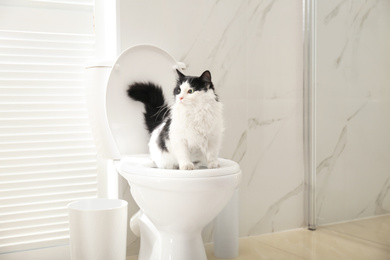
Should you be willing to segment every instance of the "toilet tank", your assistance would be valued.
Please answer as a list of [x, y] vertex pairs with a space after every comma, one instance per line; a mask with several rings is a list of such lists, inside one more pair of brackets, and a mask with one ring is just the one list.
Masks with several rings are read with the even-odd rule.
[[105, 159], [111, 159], [120, 157], [120, 153], [113, 138], [109, 128], [106, 113], [106, 88], [108, 80], [112, 67], [113, 61], [93, 61], [86, 65], [85, 70], [85, 82], [86, 98], [91, 129], [97, 152], [98, 158]]

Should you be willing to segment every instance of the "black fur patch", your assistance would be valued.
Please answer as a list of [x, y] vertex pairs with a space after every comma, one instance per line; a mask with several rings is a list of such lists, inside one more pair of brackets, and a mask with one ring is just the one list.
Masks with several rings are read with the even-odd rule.
[[129, 97], [136, 101], [144, 102], [145, 109], [144, 116], [145, 122], [147, 129], [150, 133], [164, 121], [164, 119], [168, 117], [170, 113], [169, 109], [166, 104], [164, 96], [161, 87], [153, 83], [149, 82], [145, 83], [137, 82], [131, 85], [127, 91]]
[[163, 151], [168, 152], [168, 150], [166, 144], [166, 140], [169, 140], [169, 133], [171, 122], [171, 118], [168, 118], [163, 128], [160, 133], [159, 137], [158, 138], [158, 144], [159, 148]]

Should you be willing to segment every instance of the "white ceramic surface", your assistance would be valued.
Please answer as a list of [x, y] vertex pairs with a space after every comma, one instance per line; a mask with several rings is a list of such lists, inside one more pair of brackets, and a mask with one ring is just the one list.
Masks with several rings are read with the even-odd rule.
[[95, 61], [87, 66], [85, 72], [86, 92], [86, 96], [89, 122], [91, 127], [94, 141], [97, 151], [97, 155], [99, 159], [103, 159], [105, 160], [119, 157], [120, 154], [113, 138], [107, 121], [106, 108], [103, 104], [105, 104], [106, 94], [106, 88], [108, 80], [114, 61]]
[[227, 159], [219, 158], [220, 166], [221, 167], [210, 170], [202, 166], [198, 169], [187, 171], [172, 169], [164, 169], [162, 177], [162, 170], [158, 168], [153, 162], [148, 154], [136, 154], [132, 155], [126, 155], [121, 158], [121, 160], [116, 162], [116, 168], [122, 173], [130, 172], [134, 175], [139, 175], [143, 177], [155, 178], [174, 178], [189, 179], [193, 178], [195, 179], [213, 177], [230, 175], [231, 174], [235, 174], [240, 171], [239, 165], [235, 162]]
[[[191, 171], [157, 169], [144, 167], [148, 164], [148, 156], [128, 158], [124, 163], [118, 163], [117, 171], [130, 183], [132, 197], [142, 210], [132, 218], [131, 225], [133, 230], [140, 231], [141, 246], [139, 256], [139, 260], [156, 260], [160, 259], [183, 260], [207, 260], [201, 234], [204, 227], [217, 216], [231, 199], [241, 180], [241, 171], [236, 163], [228, 160], [221, 160], [221, 169], [206, 169]], [[135, 164], [134, 160], [138, 160], [142, 163]], [[230, 225], [227, 221], [221, 224]]]

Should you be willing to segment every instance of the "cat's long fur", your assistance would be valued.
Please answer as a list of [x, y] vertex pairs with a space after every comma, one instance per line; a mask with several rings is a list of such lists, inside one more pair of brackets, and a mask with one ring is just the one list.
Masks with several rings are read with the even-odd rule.
[[211, 80], [211, 75], [209, 71], [205, 71], [200, 77], [185, 76], [178, 70], [178, 80], [173, 92], [175, 99], [173, 104], [167, 104], [160, 86], [150, 82], [146, 83], [135, 83], [129, 86], [128, 93], [129, 97], [137, 101], [144, 103], [145, 109], [144, 115], [146, 127], [150, 134], [149, 148], [151, 157], [159, 168], [179, 168], [183, 170], [190, 170], [194, 169], [194, 163], [199, 162], [209, 168], [215, 168], [219, 167], [218, 156], [221, 144], [222, 135], [223, 131], [222, 104], [218, 101], [218, 97], [215, 93], [214, 86]]

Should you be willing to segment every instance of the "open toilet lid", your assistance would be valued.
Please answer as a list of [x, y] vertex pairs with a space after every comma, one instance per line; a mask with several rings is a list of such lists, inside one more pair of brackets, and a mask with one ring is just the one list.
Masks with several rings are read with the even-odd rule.
[[214, 169], [198, 169], [189, 171], [187, 170], [163, 169], [156, 168], [155, 164], [153, 162], [148, 154], [139, 154], [137, 155], [132, 155], [124, 156], [120, 161], [116, 163], [116, 167], [117, 171], [123, 175], [128, 174], [139, 175], [147, 177], [172, 178], [178, 177], [179, 178], [192, 178], [213, 177], [224, 176], [229, 175], [236, 174], [241, 172], [240, 167], [236, 162], [230, 160], [219, 158], [219, 160], [221, 167]]
[[135, 82], [152, 82], [161, 86], [163, 90], [166, 100], [173, 98], [173, 90], [176, 82], [177, 76], [175, 69], [179, 67], [175, 59], [169, 54], [163, 50], [154, 46], [148, 45], [138, 45], [125, 50], [119, 57], [113, 67], [108, 82], [106, 96], [106, 111], [108, 123], [112, 135], [115, 141], [120, 154], [139, 154], [148, 152], [147, 144], [149, 137], [148, 133], [144, 126], [143, 113], [144, 109], [142, 103], [131, 100], [127, 94], [128, 86]]

